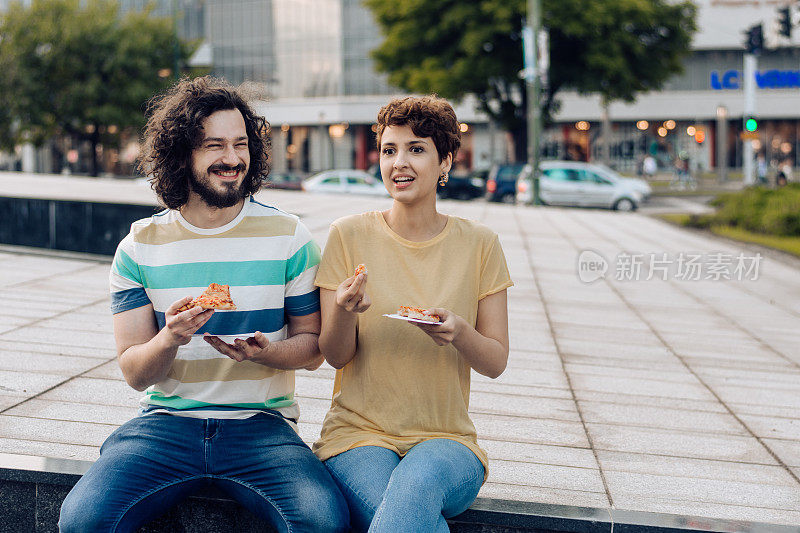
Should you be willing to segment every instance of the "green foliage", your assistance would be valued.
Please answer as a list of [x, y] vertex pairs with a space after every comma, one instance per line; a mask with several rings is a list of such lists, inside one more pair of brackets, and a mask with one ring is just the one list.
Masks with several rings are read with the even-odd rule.
[[729, 226], [761, 234], [792, 237], [800, 237], [800, 184], [791, 184], [778, 189], [770, 189], [762, 187], [752, 187], [740, 192], [722, 194], [711, 202], [718, 210], [713, 214], [692, 217], [688, 224], [697, 227]]
[[[39, 144], [49, 137], [66, 134], [97, 142], [114, 143], [125, 128], [138, 129], [143, 125], [146, 101], [165, 88], [173, 79], [159, 76], [159, 70], [173, 68], [176, 39], [171, 19], [152, 17], [149, 9], [120, 16], [118, 4], [110, 0], [33, 0], [28, 7], [14, 1], [0, 17], [0, 67], [5, 75], [0, 80], [0, 141], [6, 148], [23, 141]], [[178, 57], [184, 62], [190, 53], [190, 46], [179, 42]]]
[[[524, 0], [408, 0], [401, 2], [382, 0], [363, 0], [375, 16], [386, 38], [373, 53], [378, 69], [389, 73], [389, 82], [408, 91], [423, 93], [435, 92], [444, 97], [458, 100], [468, 94], [476, 95], [482, 109], [510, 132], [525, 132], [525, 85], [518, 75], [523, 66], [520, 32], [528, 3]], [[632, 101], [638, 93], [659, 89], [668, 78], [682, 70], [682, 59], [689, 53], [692, 36], [696, 30], [696, 8], [690, 0], [543, 0], [543, 24], [550, 34], [550, 57], [549, 86], [540, 103], [547, 119], [557, 107], [556, 93], [566, 88], [583, 93], [599, 93], [606, 104], [615, 100]]]

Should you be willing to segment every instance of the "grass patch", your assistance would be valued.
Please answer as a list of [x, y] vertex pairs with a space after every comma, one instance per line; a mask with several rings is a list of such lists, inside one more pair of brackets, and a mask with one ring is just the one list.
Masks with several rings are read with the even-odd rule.
[[[741, 242], [755, 244], [785, 252], [800, 258], [800, 236], [785, 236], [767, 235], [753, 232], [740, 228], [728, 225], [717, 225], [704, 226], [703, 228], [717, 235]], [[690, 227], [697, 227], [695, 221], [698, 217], [697, 215], [681, 214], [660, 214], [655, 216], [670, 223], [681, 226]]]
[[800, 258], [800, 237], [788, 236], [774, 236], [755, 233], [740, 228], [729, 226], [713, 226], [709, 229], [715, 234], [742, 242], [752, 243], [789, 253]]

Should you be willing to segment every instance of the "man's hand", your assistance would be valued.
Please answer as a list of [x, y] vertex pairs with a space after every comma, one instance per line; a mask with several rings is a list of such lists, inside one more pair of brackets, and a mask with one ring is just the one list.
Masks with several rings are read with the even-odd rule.
[[336, 291], [336, 304], [343, 309], [349, 312], [358, 313], [362, 313], [368, 309], [371, 305], [371, 301], [366, 294], [367, 273], [361, 273], [360, 274], [349, 277], [340, 284]]
[[239, 362], [250, 360], [268, 348], [270, 343], [266, 336], [261, 332], [256, 331], [254, 336], [243, 340], [238, 338], [234, 340], [234, 344], [230, 344], [223, 341], [218, 337], [209, 334], [205, 334], [203, 339], [221, 353]]
[[193, 298], [188, 296], [172, 304], [165, 312], [165, 331], [171, 343], [175, 346], [185, 345], [190, 342], [192, 335], [208, 321], [214, 313], [214, 309], [204, 310], [201, 306], [196, 306], [185, 311], [178, 312], [179, 308], [191, 302]]
[[444, 308], [432, 308], [425, 311], [426, 315], [438, 315], [443, 322], [436, 323], [409, 322], [418, 327], [431, 337], [437, 345], [444, 346], [453, 342], [461, 332], [466, 324], [466, 320]]

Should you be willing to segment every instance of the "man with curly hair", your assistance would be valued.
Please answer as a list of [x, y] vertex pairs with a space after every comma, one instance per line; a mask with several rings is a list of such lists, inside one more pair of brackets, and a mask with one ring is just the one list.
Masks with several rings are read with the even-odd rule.
[[[315, 369], [323, 362], [317, 345], [320, 328], [319, 295], [313, 283], [321, 255], [307, 228], [294, 216], [255, 201], [253, 196], [268, 175], [268, 123], [255, 114], [237, 90], [218, 79], [208, 77], [182, 81], [153, 102], [145, 134], [141, 166], [167, 210], [135, 223], [116, 251], [110, 276], [115, 336], [121, 370], [128, 384], [144, 393], [139, 416], [118, 428], [102, 445], [100, 457], [64, 500], [59, 525], [61, 531], [135, 531], [202, 486], [218, 486], [279, 531], [344, 531], [349, 521], [346, 503], [328, 472], [296, 433], [299, 410], [294, 395], [294, 368]], [[211, 283], [229, 285], [236, 311], [220, 311], [187, 305]]]

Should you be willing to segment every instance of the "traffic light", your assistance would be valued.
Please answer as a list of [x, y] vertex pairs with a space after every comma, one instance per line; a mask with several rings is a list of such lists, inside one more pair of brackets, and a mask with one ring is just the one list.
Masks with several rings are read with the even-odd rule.
[[788, 38], [791, 38], [792, 25], [791, 16], [791, 8], [789, 6], [778, 9], [779, 19], [779, 34]]
[[746, 38], [745, 47], [748, 53], [753, 54], [757, 54], [761, 52], [764, 43], [763, 36], [763, 29], [761, 24], [758, 24], [751, 27], [746, 30]]
[[744, 119], [744, 127], [745, 131], [752, 133], [757, 132], [758, 128], [758, 123], [756, 118], [752, 116], [745, 116]]

